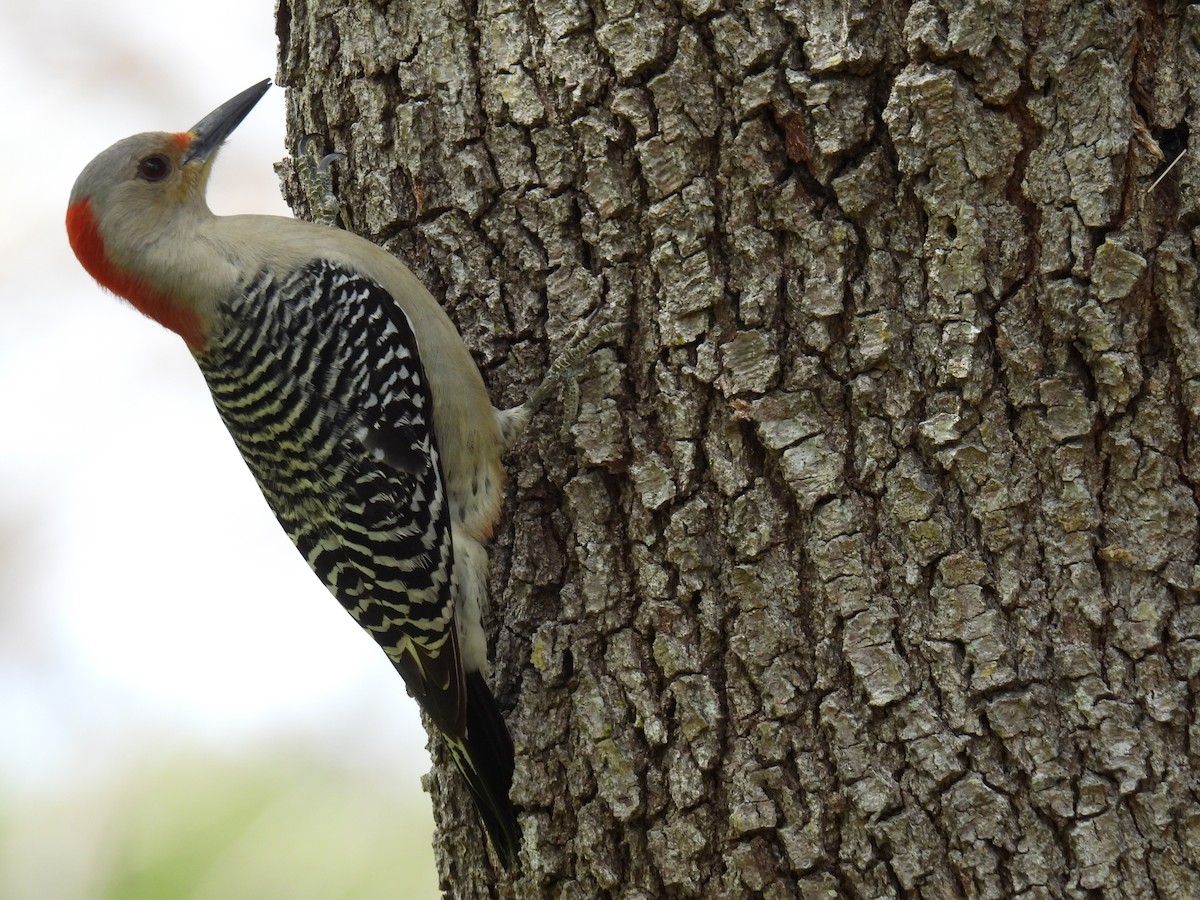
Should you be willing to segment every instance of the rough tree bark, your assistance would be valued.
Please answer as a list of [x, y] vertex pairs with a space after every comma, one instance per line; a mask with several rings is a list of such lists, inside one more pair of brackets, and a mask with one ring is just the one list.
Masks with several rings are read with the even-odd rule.
[[601, 302], [629, 331], [588, 363], [579, 419], [565, 438], [556, 412], [544, 413], [511, 457], [508, 516], [493, 548], [495, 682], [519, 749], [514, 799], [524, 808], [524, 866], [512, 881], [492, 871], [467, 800], [444, 764], [432, 780], [440, 869], [451, 897], [1200, 896], [1195, 688], [1200, 658], [1196, 490], [1200, 482], [1200, 317], [1197, 304], [1200, 153], [1190, 153], [1155, 187], [1200, 117], [1200, 6], [1148, 0], [775, 0], [487, 0], [373, 3], [279, 0], [280, 82], [289, 87], [291, 136], [316, 131], [349, 159], [337, 169], [346, 225], [394, 250], [446, 301], [500, 403], [518, 403], [579, 319]]

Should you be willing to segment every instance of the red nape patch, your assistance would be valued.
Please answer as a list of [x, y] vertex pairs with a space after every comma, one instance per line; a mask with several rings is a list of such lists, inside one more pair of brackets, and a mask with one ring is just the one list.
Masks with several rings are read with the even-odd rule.
[[108, 258], [98, 224], [88, 197], [68, 207], [66, 218], [66, 227], [70, 244], [75, 254], [83, 266], [101, 286], [126, 299], [139, 311], [180, 335], [194, 351], [200, 349], [204, 342], [200, 320], [197, 315], [166, 295], [154, 289], [138, 278], [122, 271]]

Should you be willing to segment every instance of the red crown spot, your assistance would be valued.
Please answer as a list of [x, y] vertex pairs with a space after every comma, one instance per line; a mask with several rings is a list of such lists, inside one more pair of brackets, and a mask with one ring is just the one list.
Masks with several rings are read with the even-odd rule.
[[98, 223], [92, 210], [90, 198], [85, 198], [67, 208], [66, 227], [70, 244], [75, 254], [85, 269], [100, 285], [128, 301], [139, 311], [180, 335], [194, 351], [202, 348], [204, 341], [203, 331], [198, 315], [167, 295], [156, 290], [138, 278], [120, 270], [108, 257]]

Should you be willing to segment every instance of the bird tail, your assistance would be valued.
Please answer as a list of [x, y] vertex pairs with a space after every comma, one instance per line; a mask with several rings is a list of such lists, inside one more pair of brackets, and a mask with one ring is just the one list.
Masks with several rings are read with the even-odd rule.
[[466, 672], [467, 716], [465, 740], [448, 740], [456, 766], [466, 779], [469, 789], [498, 856], [507, 870], [516, 862], [521, 842], [521, 832], [514, 807], [509, 797], [515, 764], [514, 749], [511, 736], [481, 672]]

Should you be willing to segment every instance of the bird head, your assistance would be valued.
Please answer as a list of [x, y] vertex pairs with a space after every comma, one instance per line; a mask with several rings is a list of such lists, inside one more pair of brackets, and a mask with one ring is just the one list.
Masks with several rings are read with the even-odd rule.
[[220, 146], [271, 86], [266, 79], [223, 103], [188, 131], [144, 133], [125, 138], [102, 152], [83, 169], [72, 190], [65, 223], [71, 247], [84, 268], [104, 287], [125, 298], [139, 310], [180, 334], [194, 348], [202, 341], [203, 324], [189, 296], [186, 268], [178, 264], [201, 221], [212, 217], [205, 198], [208, 177]]

